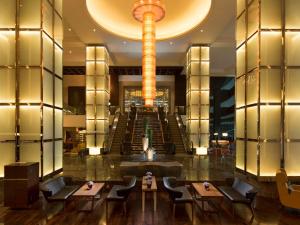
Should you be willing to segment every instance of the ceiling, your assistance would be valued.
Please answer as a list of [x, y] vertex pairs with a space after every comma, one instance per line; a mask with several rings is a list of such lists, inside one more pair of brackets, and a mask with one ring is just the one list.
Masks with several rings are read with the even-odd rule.
[[[180, 36], [159, 41], [157, 41], [157, 62], [158, 66], [184, 66], [185, 53], [189, 45], [202, 43], [211, 45], [211, 71], [212, 75], [227, 76], [234, 75], [235, 67], [235, 0], [212, 0], [211, 8], [206, 18], [194, 29]], [[86, 4], [86, 0], [64, 0], [64, 66], [79, 66], [85, 64], [85, 44], [103, 44], [107, 46], [112, 60], [111, 64], [117, 66], [137, 66], [141, 65], [141, 54], [142, 46], [140, 41], [118, 36], [106, 30], [95, 21], [88, 12]], [[166, 4], [166, 15], [169, 11], [176, 14], [176, 10], [180, 12], [188, 10], [190, 6], [199, 1], [207, 1], [205, 0], [164, 0]], [[121, 1], [126, 2], [123, 0], [109, 0], [110, 4], [117, 5]], [[122, 12], [121, 10], [117, 13], [124, 13], [126, 17], [129, 12]], [[179, 2], [185, 2], [185, 5], [179, 4]], [[126, 0], [128, 2], [135, 2], [132, 0]], [[96, 0], [99, 1], [109, 1], [107, 0]], [[112, 17], [113, 21], [117, 17]]]
[[[211, 0], [194, 0], [190, 1], [176, 0], [164, 0], [163, 3], [165, 9], [157, 12], [166, 12], [161, 14], [162, 16], [160, 21], [156, 23], [156, 39], [160, 40], [172, 38], [179, 36], [198, 26], [206, 17], [211, 8]], [[101, 26], [108, 31], [116, 35], [135, 40], [141, 40], [142, 34], [141, 23], [136, 20], [133, 15], [133, 7], [136, 0], [114, 0], [112, 1], [86, 0], [86, 4], [88, 11], [93, 19]]]

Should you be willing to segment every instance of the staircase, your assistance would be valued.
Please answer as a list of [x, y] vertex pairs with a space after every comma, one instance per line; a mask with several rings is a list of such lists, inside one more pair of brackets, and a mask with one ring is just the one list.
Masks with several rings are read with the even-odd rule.
[[126, 130], [127, 120], [127, 116], [126, 114], [122, 115], [120, 113], [119, 119], [118, 121], [116, 130], [114, 135], [112, 144], [111, 148], [110, 153], [115, 154], [120, 154], [120, 150], [122, 141], [124, 137]]
[[144, 133], [144, 118], [148, 118], [148, 125], [151, 130], [152, 128], [153, 134], [153, 146], [155, 149], [156, 153], [165, 153], [163, 136], [161, 128], [161, 123], [159, 119], [158, 118], [158, 113], [156, 112], [138, 112], [134, 127], [131, 147], [132, 149], [132, 153], [140, 153], [142, 150], [142, 137]]
[[184, 143], [183, 143], [181, 135], [175, 115], [169, 115], [168, 118], [168, 122], [170, 130], [171, 138], [172, 142], [176, 145], [176, 154], [181, 153], [186, 153], [185, 146], [184, 148]]

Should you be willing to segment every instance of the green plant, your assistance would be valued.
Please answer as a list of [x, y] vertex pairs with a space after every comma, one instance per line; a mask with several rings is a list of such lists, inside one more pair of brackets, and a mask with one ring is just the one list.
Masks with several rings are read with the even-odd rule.
[[148, 143], [149, 148], [152, 148], [152, 144], [153, 138], [152, 137], [153, 133], [152, 129], [148, 128], [147, 133], [147, 135], [149, 142], [148, 141], [149, 145]]
[[145, 117], [143, 121], [144, 127], [144, 132], [146, 138], [148, 134], [148, 132], [147, 134], [149, 127], [149, 122], [147, 117]]

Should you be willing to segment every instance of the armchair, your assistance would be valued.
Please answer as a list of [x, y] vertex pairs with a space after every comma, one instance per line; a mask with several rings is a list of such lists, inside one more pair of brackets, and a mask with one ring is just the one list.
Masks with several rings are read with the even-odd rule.
[[276, 179], [277, 187], [281, 204], [285, 207], [296, 209], [300, 209], [300, 185], [293, 185], [289, 184], [287, 175], [285, 170], [283, 169], [279, 169], [276, 174]]
[[176, 186], [176, 178], [174, 177], [163, 177], [163, 183], [164, 187], [167, 191], [171, 200], [173, 203], [173, 213], [174, 215], [175, 211], [176, 204], [183, 203], [183, 204], [187, 203], [191, 204], [192, 208], [192, 222], [193, 220], [194, 202], [192, 196], [188, 190], [187, 187], [183, 186]]
[[135, 186], [136, 184], [136, 176], [132, 177], [127, 185], [114, 185], [108, 194], [106, 198], [106, 221], [108, 221], [108, 203], [113, 201], [118, 202], [123, 202], [123, 207], [125, 215], [126, 213], [126, 202], [131, 191]]

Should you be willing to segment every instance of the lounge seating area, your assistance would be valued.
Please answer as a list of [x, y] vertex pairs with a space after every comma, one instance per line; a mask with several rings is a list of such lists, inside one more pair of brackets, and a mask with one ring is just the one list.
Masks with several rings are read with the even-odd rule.
[[300, 101], [300, 0], [0, 0], [0, 225], [243, 225], [300, 225]]

